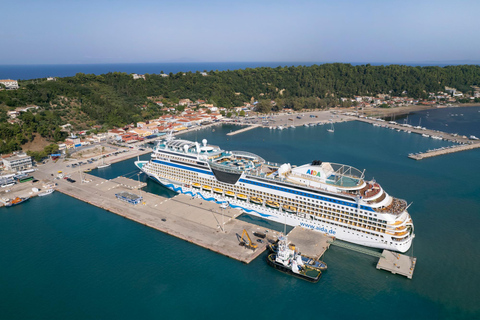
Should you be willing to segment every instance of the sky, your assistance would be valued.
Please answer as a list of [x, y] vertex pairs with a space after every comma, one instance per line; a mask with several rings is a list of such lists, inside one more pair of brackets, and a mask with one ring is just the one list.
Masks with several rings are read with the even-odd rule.
[[0, 0], [0, 65], [19, 64], [71, 64], [116, 63], [193, 62], [241, 62], [260, 61], [333, 62], [398, 63], [419, 62], [480, 61], [480, 17], [480, 0], [435, 1], [345, 0], [318, 1], [250, 0], [231, 1], [203, 0], [137, 0], [133, 1], [113, 0], [78, 1], [74, 0], [28, 0], [16, 1]]

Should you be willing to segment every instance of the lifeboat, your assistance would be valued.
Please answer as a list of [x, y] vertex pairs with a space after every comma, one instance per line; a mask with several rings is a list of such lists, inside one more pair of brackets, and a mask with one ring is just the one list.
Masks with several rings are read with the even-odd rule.
[[287, 212], [294, 213], [297, 211], [296, 207], [295, 207], [288, 205], [287, 206], [286, 204], [282, 206], [282, 209]]
[[247, 200], [247, 196], [243, 194], [238, 194], [237, 197], [239, 199], [245, 201]]
[[201, 187], [203, 188], [202, 189], [209, 191], [213, 190], [212, 189], [211, 186], [205, 185]]
[[198, 183], [193, 183], [192, 185], [193, 187], [198, 189], [199, 187], [200, 189], [200, 184]]
[[261, 205], [263, 202], [264, 201], [260, 198], [256, 197], [252, 197], [251, 196], [250, 201], [254, 203], [259, 204]]
[[235, 193], [234, 195], [234, 192], [230, 191], [226, 191], [225, 194], [226, 196], [230, 197], [234, 197]]
[[221, 194], [223, 193], [223, 190], [219, 188], [215, 188], [212, 190], [216, 193]]
[[277, 203], [279, 202], [271, 201], [272, 200], [267, 200], [266, 203], [267, 206], [275, 209], [277, 209], [281, 206]]

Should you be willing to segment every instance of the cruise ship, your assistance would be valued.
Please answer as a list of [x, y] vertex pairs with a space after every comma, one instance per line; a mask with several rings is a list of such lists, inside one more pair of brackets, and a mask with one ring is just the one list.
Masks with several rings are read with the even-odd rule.
[[217, 146], [209, 145], [204, 138], [202, 143], [185, 140], [175, 139], [170, 135], [156, 145], [149, 161], [136, 161], [135, 165], [155, 181], [176, 192], [222, 203], [228, 202], [231, 207], [241, 209], [245, 213], [292, 226], [300, 226], [333, 236], [337, 239], [365, 246], [405, 252], [410, 248], [414, 235], [414, 227], [408, 211], [407, 201], [390, 196], [376, 181], [365, 181], [363, 172], [351, 166], [314, 160], [309, 164], [294, 167], [288, 163], [279, 164], [266, 161], [258, 155], [242, 151], [224, 151]]

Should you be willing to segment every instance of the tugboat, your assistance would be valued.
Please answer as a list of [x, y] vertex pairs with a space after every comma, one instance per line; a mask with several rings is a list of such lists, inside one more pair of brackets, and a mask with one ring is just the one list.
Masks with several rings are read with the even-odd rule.
[[[326, 271], [327, 269], [327, 264], [323, 261], [310, 258], [301, 255], [303, 263], [308, 266], [312, 268], [317, 269], [321, 271]], [[278, 249], [278, 243], [271, 243], [268, 245], [268, 249], [273, 253], [277, 253]]]
[[26, 197], [26, 198], [21, 197], [17, 197], [12, 200], [8, 201], [5, 205], [7, 207], [9, 207], [17, 205], [22, 203], [28, 200], [30, 198]]
[[308, 265], [304, 264], [302, 257], [296, 250], [293, 244], [287, 245], [287, 238], [282, 235], [279, 239], [277, 252], [269, 254], [267, 258], [267, 263], [271, 266], [280, 271], [297, 277], [311, 282], [318, 282], [321, 276], [321, 271]]

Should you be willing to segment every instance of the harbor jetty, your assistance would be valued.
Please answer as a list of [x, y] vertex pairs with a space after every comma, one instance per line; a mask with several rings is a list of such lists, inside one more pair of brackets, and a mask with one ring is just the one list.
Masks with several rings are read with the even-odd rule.
[[476, 140], [472, 140], [467, 137], [429, 129], [404, 124], [400, 124], [392, 121], [388, 122], [377, 119], [358, 118], [355, 120], [362, 122], [369, 123], [373, 125], [405, 132], [419, 134], [427, 138], [450, 141], [456, 144], [449, 147], [445, 147], [420, 153], [409, 154], [408, 157], [415, 160], [421, 160], [427, 158], [448, 154], [452, 153], [480, 148], [480, 141]]
[[453, 153], [457, 152], [470, 150], [478, 148], [480, 148], [480, 143], [476, 142], [478, 143], [474, 143], [466, 145], [456, 145], [448, 148], [444, 148], [433, 150], [429, 150], [425, 152], [421, 153], [411, 154], [410, 153], [409, 158], [416, 160], [421, 160], [427, 158]]
[[288, 233], [288, 238], [289, 242], [294, 244], [300, 250], [302, 255], [316, 260], [320, 259], [329, 248], [330, 247], [330, 243], [333, 239], [333, 237], [326, 234], [309, 229], [304, 228], [299, 226], [297, 226]]
[[241, 129], [227, 133], [228, 136], [236, 135], [237, 134], [254, 129], [258, 127], [260, 127], [261, 126], [257, 124], [253, 124]]
[[[235, 209], [221, 209], [219, 204], [210, 202], [184, 195], [177, 195], [172, 198], [166, 198], [138, 189], [139, 183], [133, 179], [128, 182], [126, 178], [107, 180], [92, 175], [84, 174], [84, 182], [70, 183], [62, 178], [57, 180], [57, 190], [60, 192], [123, 217], [216, 252], [248, 264], [265, 251], [268, 242], [263, 240], [257, 242], [255, 237], [251, 237], [258, 246], [254, 251], [239, 245], [239, 238], [244, 228], [251, 236], [258, 226], [236, 219], [242, 212]], [[115, 196], [122, 192], [129, 192], [141, 199], [138, 204], [129, 203], [121, 200]], [[269, 234], [276, 235], [276, 231], [267, 229]]]

